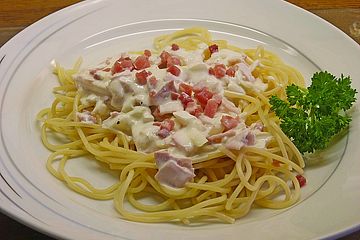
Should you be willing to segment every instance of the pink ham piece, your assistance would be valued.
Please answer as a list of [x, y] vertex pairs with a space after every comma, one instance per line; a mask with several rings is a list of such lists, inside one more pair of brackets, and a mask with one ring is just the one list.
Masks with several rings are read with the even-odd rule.
[[[174, 65], [178, 65], [179, 66], [181, 65], [181, 61], [180, 58], [179, 58], [175, 56], [170, 56], [172, 57], [168, 57], [167, 60], [167, 66], [168, 68]], [[174, 73], [173, 75], [175, 75]], [[177, 74], [176, 76], [178, 76]]]
[[174, 81], [173, 80], [168, 82], [157, 92], [152, 95], [150, 95], [150, 98], [152, 105], [159, 105], [165, 102], [170, 97], [172, 92], [176, 92]]
[[133, 64], [133, 66], [136, 68], [134, 69], [140, 70], [150, 67], [150, 62], [147, 56], [141, 55], [142, 56], [138, 56], [135, 60]]
[[228, 139], [225, 144], [225, 147], [229, 149], [239, 150], [243, 147], [246, 146], [250, 146], [255, 144], [255, 134], [251, 131], [249, 129], [245, 129], [245, 130]]
[[171, 155], [165, 150], [161, 150], [154, 153], [156, 164], [158, 168], [158, 171], [155, 177], [161, 184], [176, 188], [180, 188], [185, 186], [186, 182], [190, 181], [195, 177], [194, 170], [192, 164], [191, 159], [187, 158], [181, 158], [175, 157]]
[[186, 111], [192, 115], [196, 117], [199, 117], [200, 115], [203, 111], [200, 105], [199, 105], [192, 101], [193, 102], [189, 102], [186, 106], [185, 111]]
[[239, 120], [230, 116], [224, 115], [223, 115], [220, 121], [221, 121], [221, 123], [224, 127], [225, 128], [224, 131], [227, 131], [234, 128], [239, 124]]
[[217, 101], [218, 100], [213, 99], [209, 99], [204, 109], [204, 114], [209, 117], [212, 118], [214, 117], [217, 111], [219, 105]]
[[171, 46], [171, 50], [175, 51], [179, 50], [179, 46], [176, 44], [172, 44]]
[[219, 51], [218, 46], [219, 45], [214, 44], [212, 46], [211, 44], [208, 48], [210, 52], [210, 54], [215, 53], [213, 52], [218, 52]]
[[168, 137], [170, 135], [170, 131], [164, 128], [165, 129], [159, 129], [158, 133], [157, 131], [157, 136], [158, 136], [163, 139], [164, 138]]

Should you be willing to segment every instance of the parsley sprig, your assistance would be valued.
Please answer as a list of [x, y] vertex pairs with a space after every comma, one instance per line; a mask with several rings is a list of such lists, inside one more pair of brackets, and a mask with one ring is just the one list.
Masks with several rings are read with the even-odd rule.
[[356, 99], [354, 95], [358, 92], [351, 87], [351, 78], [342, 76], [337, 78], [328, 72], [324, 71], [315, 73], [312, 78], [312, 82], [311, 86], [305, 89], [295, 85], [291, 85], [286, 88], [287, 100], [285, 101], [276, 96], [272, 96], [270, 99], [271, 108], [281, 120], [280, 126], [286, 135], [290, 138], [301, 153], [307, 152], [311, 153], [317, 150], [326, 148], [333, 137], [347, 127], [351, 121], [351, 116], [346, 115], [346, 111], [350, 109]]

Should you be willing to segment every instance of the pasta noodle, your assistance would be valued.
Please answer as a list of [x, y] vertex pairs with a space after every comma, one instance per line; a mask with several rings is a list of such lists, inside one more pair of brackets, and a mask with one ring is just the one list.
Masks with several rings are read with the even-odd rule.
[[[246, 84], [241, 85], [246, 94], [225, 89], [223, 95], [241, 110], [238, 117], [242, 119], [247, 127], [257, 123], [262, 123], [263, 129], [257, 137], [270, 136], [264, 147], [244, 146], [237, 150], [227, 148], [224, 144], [214, 144], [215, 149], [190, 156], [196, 176], [182, 187], [175, 188], [164, 185], [155, 178], [158, 168], [153, 152], [139, 151], [130, 135], [126, 132], [103, 126], [104, 115], [96, 114], [92, 117], [97, 118], [92, 123], [80, 121], [77, 113], [84, 111], [94, 111], [95, 104], [85, 105], [82, 100], [83, 93], [72, 76], [80, 71], [81, 60], [77, 62], [73, 69], [67, 70], [57, 64], [54, 71], [58, 78], [60, 85], [53, 89], [55, 99], [50, 107], [40, 111], [37, 118], [42, 124], [41, 137], [43, 144], [52, 152], [48, 158], [46, 166], [50, 173], [63, 182], [72, 190], [87, 197], [98, 200], [113, 200], [115, 208], [123, 218], [134, 221], [145, 222], [158, 222], [179, 221], [186, 224], [207, 219], [216, 219], [223, 222], [231, 223], [244, 216], [255, 206], [276, 209], [289, 207], [300, 199], [300, 185], [295, 175], [303, 174], [304, 162], [300, 153], [279, 127], [279, 121], [271, 111], [268, 99], [272, 94], [285, 98], [285, 86], [294, 83], [304, 87], [304, 80], [298, 71], [284, 63], [279, 57], [260, 46], [255, 49], [243, 49], [233, 46], [222, 40], [213, 40], [209, 32], [202, 28], [190, 28], [157, 37], [154, 41], [153, 55], [159, 54], [173, 44], [187, 51], [197, 50], [202, 43], [207, 46], [216, 45], [220, 49], [227, 49], [246, 56], [245, 63], [249, 65], [257, 63], [252, 73], [255, 78], [266, 84], [267, 88], [262, 91], [257, 90]], [[78, 158], [92, 156], [104, 167], [119, 172], [118, 182], [103, 189], [98, 189], [85, 179], [69, 175], [65, 168], [68, 161], [74, 161]], [[49, 139], [50, 134], [59, 134], [67, 139], [66, 143], [52, 144]], [[159, 202], [151, 204], [142, 201], [149, 195], [158, 197]], [[206, 48], [203, 53], [205, 61], [211, 57], [211, 52]], [[57, 160], [59, 165], [53, 165]]]

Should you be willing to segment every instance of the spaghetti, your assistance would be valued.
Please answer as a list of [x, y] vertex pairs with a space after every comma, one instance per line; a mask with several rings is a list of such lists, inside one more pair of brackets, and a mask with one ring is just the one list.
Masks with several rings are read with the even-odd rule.
[[[80, 61], [72, 69], [66, 70], [57, 64], [54, 70], [61, 85], [53, 89], [55, 98], [51, 106], [39, 112], [37, 119], [42, 122], [41, 138], [44, 145], [51, 151], [46, 166], [50, 173], [63, 182], [71, 189], [87, 197], [98, 200], [113, 200], [116, 209], [124, 219], [142, 222], [157, 222], [180, 221], [186, 224], [203, 219], [213, 218], [230, 223], [244, 216], [255, 206], [277, 209], [290, 206], [300, 199], [300, 185], [295, 175], [303, 174], [304, 163], [300, 153], [279, 127], [279, 121], [271, 110], [267, 98], [274, 94], [284, 99], [286, 86], [293, 83], [303, 86], [304, 82], [300, 73], [284, 63], [274, 54], [261, 47], [254, 49], [243, 49], [230, 45], [225, 40], [214, 40], [205, 28], [189, 28], [158, 37], [154, 40], [154, 50], [134, 53], [126, 53], [113, 59], [108, 59], [95, 68], [80, 70]], [[65, 167], [69, 160], [91, 155], [105, 167], [120, 172], [116, 183], [103, 189], [95, 188], [85, 179], [68, 175]], [[62, 134], [69, 142], [53, 145], [49, 140], [49, 134]], [[181, 171], [186, 176], [166, 176], [165, 169], [170, 162], [174, 163], [170, 173]], [[141, 200], [150, 195], [162, 200], [152, 205]]]

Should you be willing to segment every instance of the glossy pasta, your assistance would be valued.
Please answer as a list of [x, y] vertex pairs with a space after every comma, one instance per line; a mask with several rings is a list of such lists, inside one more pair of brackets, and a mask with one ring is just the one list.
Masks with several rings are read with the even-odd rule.
[[[159, 183], [155, 177], [158, 170], [153, 153], [137, 151], [135, 144], [125, 132], [103, 127], [101, 116], [94, 116], [98, 120], [94, 123], [80, 122], [76, 114], [85, 110], [91, 111], [95, 106], [86, 106], [81, 102], [82, 92], [77, 87], [72, 76], [80, 70], [80, 61], [72, 69], [67, 70], [58, 65], [53, 69], [59, 80], [60, 85], [53, 90], [55, 99], [50, 107], [39, 112], [37, 118], [42, 124], [41, 137], [43, 144], [52, 152], [48, 158], [46, 166], [50, 173], [63, 182], [71, 189], [87, 197], [98, 200], [113, 200], [116, 209], [122, 218], [140, 222], [181, 222], [187, 224], [207, 219], [217, 219], [224, 222], [231, 223], [244, 216], [255, 206], [277, 209], [289, 207], [300, 199], [300, 185], [295, 175], [303, 174], [304, 163], [300, 153], [279, 127], [279, 121], [270, 109], [268, 98], [272, 95], [285, 96], [284, 88], [291, 83], [303, 86], [305, 82], [298, 71], [282, 62], [277, 56], [261, 47], [254, 49], [243, 49], [230, 45], [225, 40], [213, 40], [207, 29], [192, 28], [157, 37], [154, 41], [153, 54], [158, 54], [165, 48], [175, 44], [181, 48], [190, 51], [198, 49], [199, 44], [217, 45], [219, 49], [227, 49], [246, 55], [246, 61], [249, 65], [256, 61], [260, 62], [251, 74], [268, 85], [264, 91], [257, 91], [246, 85], [242, 86], [247, 94], [224, 89], [224, 96], [238, 107], [241, 112], [239, 116], [247, 127], [257, 122], [263, 125], [262, 134], [272, 135], [264, 148], [253, 146], [245, 146], [238, 150], [228, 149], [222, 144], [216, 144], [216, 150], [190, 156], [195, 173], [195, 177], [181, 188], [172, 188]], [[69, 175], [65, 169], [67, 162], [92, 155], [102, 166], [119, 172], [118, 182], [103, 189], [97, 189], [85, 179]], [[55, 133], [59, 134], [66, 138], [68, 143], [58, 144], [51, 144], [48, 136]], [[160, 201], [150, 204], [141, 200], [149, 195], [155, 196]], [[204, 50], [204, 59], [209, 58], [209, 52]], [[58, 166], [53, 164], [59, 160]]]

